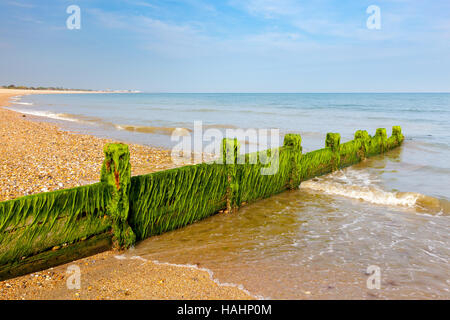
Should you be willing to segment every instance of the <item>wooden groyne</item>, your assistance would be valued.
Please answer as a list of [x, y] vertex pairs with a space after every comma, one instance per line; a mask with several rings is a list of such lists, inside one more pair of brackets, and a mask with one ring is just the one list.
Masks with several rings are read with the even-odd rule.
[[297, 189], [301, 182], [357, 163], [368, 157], [383, 153], [401, 145], [404, 139], [400, 127], [395, 126], [389, 139], [385, 129], [377, 129], [374, 137], [361, 130], [355, 133], [354, 140], [341, 144], [339, 133], [327, 133], [325, 148], [302, 154], [301, 135], [287, 134], [281, 147], [270, 150], [270, 154], [277, 154], [278, 169], [274, 174], [262, 175], [261, 170], [271, 165], [261, 159], [266, 151], [241, 155], [239, 151], [239, 142], [235, 139], [224, 139], [222, 151], [227, 164], [213, 163], [202, 163], [144, 175], [131, 177], [129, 146], [122, 144], [109, 144], [104, 148], [105, 155], [99, 183], [91, 185], [22, 197], [0, 203], [0, 280], [44, 269], [113, 248], [128, 248], [139, 240], [184, 226], [212, 215], [220, 211], [234, 212], [244, 203], [250, 203], [290, 189]]

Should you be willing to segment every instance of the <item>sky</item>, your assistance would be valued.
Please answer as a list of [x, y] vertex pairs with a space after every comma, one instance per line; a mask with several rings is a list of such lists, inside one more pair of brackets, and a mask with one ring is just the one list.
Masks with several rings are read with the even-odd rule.
[[[151, 92], [450, 92], [450, 0], [309, 0], [225, 0], [221, 1], [205, 0], [103, 0], [42, 0], [36, 1], [0, 0], [0, 85], [57, 86], [68, 88], [113, 89], [127, 89]], [[71, 15], [65, 11], [71, 4], [80, 7], [80, 29], [67, 29], [66, 21]], [[367, 22], [371, 14], [366, 11], [371, 4], [380, 7], [380, 29], [368, 29]]]

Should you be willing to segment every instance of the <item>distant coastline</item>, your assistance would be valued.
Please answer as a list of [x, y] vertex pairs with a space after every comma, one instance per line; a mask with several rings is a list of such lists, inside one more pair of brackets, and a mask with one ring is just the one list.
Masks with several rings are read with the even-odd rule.
[[136, 90], [131, 90], [127, 89], [121, 90], [114, 90], [108, 89], [104, 90], [84, 89], [74, 89], [59, 87], [43, 87], [41, 86], [37, 87], [29, 86], [31, 87], [25, 86], [21, 86], [23, 85], [17, 86], [12, 84], [10, 85], [5, 86], [0, 86], [0, 89], [13, 90], [18, 90], [39, 91], [41, 92], [44, 91], [74, 93], [84, 93], [88, 92], [105, 93], [139, 93], [142, 91]]
[[45, 90], [64, 91], [95, 91], [91, 89], [71, 89], [60, 87], [46, 87], [38, 86], [40, 87], [17, 86], [12, 84], [7, 86], [3, 86], [0, 88], [6, 89], [10, 89], [29, 90]]

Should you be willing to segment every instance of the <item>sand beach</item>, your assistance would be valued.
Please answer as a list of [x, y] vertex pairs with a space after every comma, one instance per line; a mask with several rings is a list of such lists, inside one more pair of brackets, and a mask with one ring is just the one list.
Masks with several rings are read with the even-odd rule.
[[[109, 251], [40, 272], [0, 282], [0, 299], [249, 299], [254, 298], [242, 290], [233, 286], [222, 286], [213, 280], [207, 271], [192, 268], [163, 265], [139, 259], [123, 259], [120, 252]], [[103, 159], [103, 145], [112, 141], [78, 133], [64, 131], [56, 125], [39, 121], [38, 117], [26, 115], [0, 108], [0, 202], [26, 195], [43, 192], [74, 187], [99, 181], [100, 169]], [[158, 148], [129, 144], [131, 156], [132, 176], [175, 167], [171, 161], [169, 151]], [[10, 89], [0, 89], [0, 107], [8, 106], [11, 97], [34, 94], [82, 93], [78, 91], [16, 90]], [[77, 290], [67, 290], [66, 280], [71, 275], [66, 273], [67, 267], [74, 264], [81, 268], [81, 288]]]

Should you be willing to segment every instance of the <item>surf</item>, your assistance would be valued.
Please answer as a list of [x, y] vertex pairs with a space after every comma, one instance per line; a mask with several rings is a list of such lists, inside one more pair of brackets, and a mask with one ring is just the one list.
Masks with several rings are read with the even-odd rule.
[[415, 192], [387, 191], [381, 188], [377, 183], [376, 178], [371, 177], [367, 172], [351, 169], [346, 169], [325, 176], [302, 182], [300, 188], [306, 190], [323, 193], [328, 195], [345, 197], [362, 201], [377, 205], [404, 207], [415, 209], [419, 212], [441, 215], [448, 215], [450, 212], [450, 205], [448, 201]]

